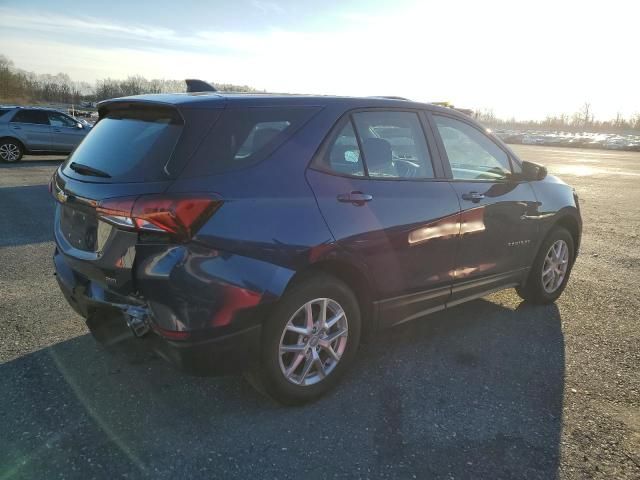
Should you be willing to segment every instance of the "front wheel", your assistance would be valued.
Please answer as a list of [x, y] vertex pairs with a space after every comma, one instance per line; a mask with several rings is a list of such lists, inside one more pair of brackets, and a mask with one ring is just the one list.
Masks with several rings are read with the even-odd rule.
[[568, 281], [574, 258], [574, 244], [572, 235], [564, 228], [559, 226], [553, 228], [543, 243], [534, 261], [525, 285], [516, 288], [517, 293], [524, 300], [536, 304], [546, 304], [554, 302], [562, 293]]
[[8, 139], [0, 142], [0, 160], [4, 162], [10, 163], [14, 163], [19, 161], [22, 159], [24, 151], [22, 145], [18, 142], [12, 139]]
[[356, 297], [347, 285], [335, 277], [322, 273], [305, 280], [294, 286], [283, 296], [265, 325], [260, 360], [249, 376], [250, 381], [259, 389], [283, 404], [300, 404], [314, 400], [333, 388], [344, 374], [354, 359], [359, 344], [361, 327], [360, 310]]

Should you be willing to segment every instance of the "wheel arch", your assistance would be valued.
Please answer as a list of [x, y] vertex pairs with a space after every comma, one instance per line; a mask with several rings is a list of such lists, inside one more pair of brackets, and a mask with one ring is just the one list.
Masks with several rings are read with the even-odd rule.
[[362, 327], [362, 338], [367, 340], [377, 327], [377, 317], [374, 305], [374, 293], [372, 289], [372, 285], [366, 274], [358, 267], [347, 261], [338, 259], [327, 259], [318, 261], [297, 272], [290, 280], [287, 285], [286, 289], [290, 289], [294, 285], [318, 273], [324, 273], [335, 277], [344, 282], [354, 293], [357, 299], [361, 311]]
[[574, 262], [577, 256], [580, 244], [581, 238], [581, 229], [580, 224], [576, 218], [572, 214], [566, 213], [560, 217], [554, 222], [553, 227], [557, 226], [565, 228], [571, 235], [573, 239], [574, 243], [574, 249], [572, 262], [573, 260]]
[[17, 142], [21, 147], [24, 153], [22, 154], [27, 153], [28, 150], [25, 145], [19, 138], [12, 136], [7, 135], [5, 136], [0, 137], [0, 143], [1, 143], [7, 140], [12, 140]]

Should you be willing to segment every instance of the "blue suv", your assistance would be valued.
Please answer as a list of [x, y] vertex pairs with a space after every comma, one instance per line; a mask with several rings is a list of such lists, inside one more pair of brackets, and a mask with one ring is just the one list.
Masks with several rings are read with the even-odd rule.
[[10, 163], [19, 162], [25, 153], [34, 154], [48, 154], [57, 155], [70, 153], [84, 138], [91, 129], [91, 125], [83, 120], [79, 120], [69, 115], [53, 109], [36, 107], [0, 107], [0, 161]]
[[70, 305], [85, 318], [93, 335], [102, 342], [114, 343], [128, 330], [166, 359], [191, 373], [204, 374], [243, 370], [259, 388], [285, 404], [312, 401], [335, 385], [353, 361], [361, 339], [383, 328], [393, 326], [505, 288], [514, 288], [523, 299], [533, 303], [552, 303], [564, 290], [580, 244], [581, 222], [578, 200], [572, 189], [538, 165], [520, 160], [506, 145], [467, 116], [449, 108], [397, 99], [282, 95], [203, 93], [147, 95], [109, 100], [99, 105], [99, 122], [52, 178], [50, 189], [56, 201], [54, 262], [59, 285]]

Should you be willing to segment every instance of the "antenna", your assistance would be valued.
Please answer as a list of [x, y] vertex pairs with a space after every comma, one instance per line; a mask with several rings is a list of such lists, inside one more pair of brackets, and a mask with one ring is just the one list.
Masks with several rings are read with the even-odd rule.
[[187, 93], [198, 92], [216, 92], [216, 89], [210, 84], [204, 81], [197, 79], [186, 79], [185, 82], [187, 86]]

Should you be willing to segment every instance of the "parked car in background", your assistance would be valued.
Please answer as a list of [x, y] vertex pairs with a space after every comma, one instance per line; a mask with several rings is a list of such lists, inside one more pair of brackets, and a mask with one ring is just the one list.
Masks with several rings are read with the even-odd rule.
[[92, 128], [88, 122], [83, 122], [65, 113], [52, 109], [36, 107], [0, 107], [0, 159], [4, 162], [19, 162], [25, 153], [61, 155], [72, 152]]
[[577, 196], [570, 187], [538, 165], [520, 160], [505, 144], [467, 116], [449, 108], [395, 99], [197, 93], [150, 95], [109, 100], [99, 105], [100, 119], [87, 138], [54, 174], [49, 188], [56, 201], [54, 262], [60, 287], [70, 305], [85, 318], [96, 339], [113, 344], [128, 328], [165, 358], [184, 369], [198, 374], [245, 369], [258, 387], [285, 404], [311, 401], [334, 386], [353, 362], [362, 336], [510, 287], [528, 302], [543, 304], [555, 301], [565, 288], [579, 248], [582, 226]]

